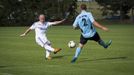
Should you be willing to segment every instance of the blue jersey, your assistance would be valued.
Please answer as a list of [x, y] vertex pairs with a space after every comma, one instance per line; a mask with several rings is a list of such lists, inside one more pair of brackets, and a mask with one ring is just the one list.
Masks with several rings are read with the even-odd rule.
[[95, 35], [96, 31], [96, 30], [93, 25], [94, 19], [91, 13], [90, 12], [82, 11], [76, 18], [73, 24], [73, 27], [76, 27], [74, 28], [79, 27], [80, 28], [82, 33], [83, 37], [88, 38], [93, 37]]

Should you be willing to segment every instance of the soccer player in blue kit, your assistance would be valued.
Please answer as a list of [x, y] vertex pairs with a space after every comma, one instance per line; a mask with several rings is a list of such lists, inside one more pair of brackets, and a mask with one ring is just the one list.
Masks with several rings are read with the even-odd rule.
[[77, 59], [80, 54], [82, 49], [87, 42], [89, 40], [93, 40], [97, 42], [99, 42], [97, 43], [105, 48], [107, 48], [111, 45], [112, 41], [113, 40], [110, 40], [106, 43], [101, 39], [94, 26], [95, 26], [105, 31], [109, 31], [107, 30], [109, 29], [101, 25], [96, 21], [95, 22], [94, 18], [91, 13], [86, 11], [87, 7], [85, 4], [82, 4], [81, 7], [81, 12], [76, 18], [73, 24], [74, 29], [78, 29], [79, 28], [80, 29], [82, 33], [81, 32], [80, 43], [79, 45], [76, 49], [76, 51], [74, 56], [71, 62], [72, 63], [74, 63]]

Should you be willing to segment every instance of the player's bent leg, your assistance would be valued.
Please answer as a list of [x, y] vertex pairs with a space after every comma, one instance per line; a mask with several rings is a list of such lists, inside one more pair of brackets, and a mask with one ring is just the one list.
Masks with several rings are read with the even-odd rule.
[[106, 44], [103, 40], [99, 40], [98, 43], [100, 45], [104, 47], [105, 48], [106, 48]]
[[75, 54], [71, 62], [72, 63], [74, 63], [77, 59], [80, 54], [82, 49], [87, 42], [89, 40], [85, 38], [81, 35], [80, 38], [80, 43], [78, 47], [77, 46]]
[[75, 56], [73, 58], [71, 62], [72, 63], [74, 63], [77, 59], [80, 54], [82, 49], [84, 45], [82, 44], [80, 44], [79, 47], [76, 48]]
[[62, 50], [61, 48], [52, 48], [51, 45], [46, 44], [45, 46], [44, 44], [44, 47], [45, 49], [50, 51], [53, 52], [55, 53], [53, 54], [55, 54]]
[[[54, 48], [54, 54], [55, 54], [62, 50], [61, 48]], [[51, 46], [50, 40], [49, 42], [48, 40], [47, 45]]]
[[62, 50], [61, 48], [55, 48], [54, 50], [54, 54], [55, 54]]
[[107, 48], [111, 45], [112, 41], [111, 39], [110, 41], [106, 43], [101, 39], [99, 34], [96, 32], [96, 34], [91, 38], [95, 41], [99, 43], [97, 44], [99, 44], [105, 48]]
[[107, 49], [112, 43], [112, 40], [110, 40], [105, 44], [107, 44], [107, 48], [106, 46]]
[[76, 52], [74, 57], [78, 57], [80, 55], [81, 49], [82, 49], [84, 45], [80, 44], [79, 43], [79, 47], [77, 47]]
[[51, 60], [53, 58], [49, 55], [52, 53], [48, 50], [46, 50], [46, 58], [47, 60]]
[[51, 52], [54, 52], [56, 50], [50, 46], [51, 45], [45, 44], [44, 47], [45, 49]]
[[111, 45], [112, 41], [113, 40], [109, 40], [106, 44], [103, 40], [99, 40], [98, 43], [105, 48], [107, 48]]

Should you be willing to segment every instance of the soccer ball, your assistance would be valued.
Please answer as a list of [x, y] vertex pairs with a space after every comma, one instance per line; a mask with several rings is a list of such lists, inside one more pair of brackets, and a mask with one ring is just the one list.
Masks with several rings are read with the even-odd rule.
[[69, 49], [70, 48], [74, 48], [76, 45], [77, 44], [73, 41], [69, 41], [68, 44]]

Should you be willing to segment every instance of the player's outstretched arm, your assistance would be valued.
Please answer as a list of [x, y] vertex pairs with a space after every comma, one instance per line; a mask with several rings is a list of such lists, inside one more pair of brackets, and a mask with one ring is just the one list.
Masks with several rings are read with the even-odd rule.
[[64, 22], [66, 19], [62, 19], [64, 20], [58, 21], [50, 22], [51, 25], [57, 25]]
[[29, 27], [24, 33], [19, 36], [23, 37], [26, 36], [31, 30]]
[[95, 26], [105, 31], [108, 31], [109, 29], [107, 27], [103, 26], [96, 21], [93, 22], [94, 26]]

